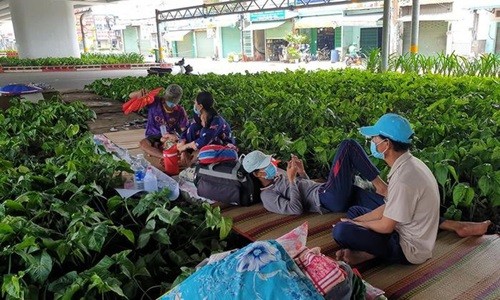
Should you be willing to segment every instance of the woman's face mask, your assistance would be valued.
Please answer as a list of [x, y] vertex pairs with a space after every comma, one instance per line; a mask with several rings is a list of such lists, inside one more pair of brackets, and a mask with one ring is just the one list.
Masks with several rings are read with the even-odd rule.
[[266, 174], [264, 178], [270, 180], [274, 179], [276, 177], [277, 169], [275, 165], [271, 163], [264, 169], [264, 171]]
[[197, 105], [198, 104], [194, 103], [193, 110], [195, 114], [199, 116], [201, 113], [199, 109], [198, 110]]
[[386, 152], [388, 148], [387, 147], [384, 151], [380, 152], [377, 150], [377, 146], [381, 144], [383, 142], [387, 140], [383, 140], [378, 143], [375, 143], [372, 139], [370, 147], [371, 154], [372, 152], [373, 157], [380, 159], [385, 159], [385, 152]]
[[166, 103], [167, 107], [172, 108], [176, 106], [176, 104], [172, 102], [168, 101], [166, 101]]

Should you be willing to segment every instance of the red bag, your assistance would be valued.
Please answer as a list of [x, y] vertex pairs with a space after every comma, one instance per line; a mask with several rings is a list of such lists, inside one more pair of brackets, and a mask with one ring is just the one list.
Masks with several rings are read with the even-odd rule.
[[143, 97], [139, 97], [133, 98], [126, 102], [122, 105], [122, 109], [125, 114], [128, 114], [135, 111], [138, 111], [148, 105], [154, 102], [154, 97], [158, 95], [163, 89], [164, 88], [158, 88], [151, 91]]
[[163, 150], [163, 155], [165, 172], [169, 175], [173, 176], [174, 175], [178, 175], [180, 171], [179, 170], [179, 153], [177, 149], [177, 144], [173, 144], [170, 148]]

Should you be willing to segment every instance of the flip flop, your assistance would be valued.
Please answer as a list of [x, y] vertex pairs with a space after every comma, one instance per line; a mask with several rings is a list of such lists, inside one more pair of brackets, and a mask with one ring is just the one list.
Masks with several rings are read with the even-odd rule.
[[500, 234], [500, 225], [499, 225], [492, 223], [491, 223], [488, 228], [485, 234], [487, 235]]

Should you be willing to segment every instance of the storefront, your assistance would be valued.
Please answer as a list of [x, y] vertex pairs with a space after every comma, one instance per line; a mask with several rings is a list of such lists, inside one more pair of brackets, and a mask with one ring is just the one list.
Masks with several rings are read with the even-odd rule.
[[310, 51], [312, 55], [316, 55], [318, 49], [322, 49], [322, 51], [328, 51], [328, 54], [335, 46], [335, 38], [336, 33], [335, 28], [337, 24], [334, 21], [334, 15], [330, 15], [326, 16], [306, 16], [296, 20], [294, 27], [300, 30], [301, 34], [304, 34], [308, 36], [310, 40]]
[[[275, 11], [255, 13], [250, 14], [250, 24], [244, 28], [244, 30], [251, 41], [251, 57], [255, 60], [278, 61], [283, 57], [283, 50], [288, 43], [284, 40], [285, 36], [293, 31], [293, 23], [291, 19], [297, 16], [297, 13], [283, 10]], [[247, 42], [244, 37], [244, 43], [249, 43]], [[247, 50], [245, 50], [245, 54], [247, 54]]]

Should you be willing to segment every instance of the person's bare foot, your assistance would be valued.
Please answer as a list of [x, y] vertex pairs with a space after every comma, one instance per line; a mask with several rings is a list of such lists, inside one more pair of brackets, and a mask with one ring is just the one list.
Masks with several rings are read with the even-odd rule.
[[337, 251], [336, 250], [335, 256], [336, 260], [341, 261], [343, 261], [344, 253], [344, 251], [347, 249], [341, 249]]
[[352, 266], [365, 262], [374, 258], [375, 258], [375, 256], [369, 253], [362, 251], [355, 251], [348, 249], [343, 249], [336, 252], [336, 256], [337, 260], [341, 260], [348, 264]]
[[455, 232], [461, 237], [475, 236], [479, 236], [483, 235], [487, 232], [489, 225], [490, 227], [491, 221], [489, 220], [482, 222], [458, 222], [459, 224], [456, 229]]

